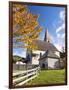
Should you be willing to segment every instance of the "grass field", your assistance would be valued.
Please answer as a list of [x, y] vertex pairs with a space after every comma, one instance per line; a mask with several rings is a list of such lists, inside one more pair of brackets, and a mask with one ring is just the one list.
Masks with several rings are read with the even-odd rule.
[[54, 84], [65, 83], [65, 70], [64, 69], [62, 70], [41, 70], [39, 74], [36, 78], [31, 81], [30, 80], [27, 84], [26, 82], [26, 85], [37, 85], [50, 84]]

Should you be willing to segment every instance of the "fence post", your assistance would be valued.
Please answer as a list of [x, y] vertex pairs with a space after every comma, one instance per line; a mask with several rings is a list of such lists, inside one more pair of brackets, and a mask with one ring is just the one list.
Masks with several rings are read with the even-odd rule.
[[36, 68], [28, 70], [28, 69], [27, 67], [25, 72], [17, 72], [13, 74], [16, 74], [12, 77], [18, 76], [18, 77], [14, 79], [14, 84], [13, 82], [14, 86], [17, 81], [18, 83], [18, 80], [20, 80], [22, 81], [17, 84], [16, 85], [19, 85], [27, 83], [28, 81], [32, 81], [32, 79], [34, 79], [38, 74], [39, 76], [39, 72], [40, 68], [38, 67], [36, 67]]

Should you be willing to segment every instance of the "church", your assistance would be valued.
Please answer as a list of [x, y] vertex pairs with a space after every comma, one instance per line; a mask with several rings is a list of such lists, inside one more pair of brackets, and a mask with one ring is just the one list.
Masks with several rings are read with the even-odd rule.
[[35, 45], [37, 45], [38, 49], [34, 51], [31, 52], [27, 51], [27, 55], [25, 55], [30, 57], [30, 59], [29, 63], [33, 65], [39, 65], [41, 69], [60, 69], [60, 53], [56, 47], [51, 43], [51, 39], [49, 33], [48, 32], [48, 28], [45, 33], [44, 41], [40, 40], [35, 40], [34, 43], [35, 41]]

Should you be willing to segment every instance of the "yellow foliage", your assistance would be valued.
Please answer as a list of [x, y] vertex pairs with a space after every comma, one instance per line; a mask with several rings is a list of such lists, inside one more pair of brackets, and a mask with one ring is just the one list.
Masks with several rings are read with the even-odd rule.
[[[38, 36], [42, 29], [39, 25], [38, 20], [37, 22], [38, 16], [39, 15], [35, 15], [31, 13], [30, 13], [27, 7], [27, 5], [17, 4], [13, 4], [13, 28], [15, 27], [15, 30], [14, 28], [13, 31], [13, 37], [19, 36], [17, 37], [22, 37], [15, 40], [18, 42], [23, 42], [25, 44], [26, 48], [32, 49], [36, 49], [37, 46], [34, 45], [33, 40], [35, 40], [39, 37]], [[20, 27], [16, 28], [18, 25]]]

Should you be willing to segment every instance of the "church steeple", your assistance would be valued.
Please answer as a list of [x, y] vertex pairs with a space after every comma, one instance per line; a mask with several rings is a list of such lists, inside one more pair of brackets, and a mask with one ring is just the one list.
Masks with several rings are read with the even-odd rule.
[[48, 32], [48, 28], [46, 28], [46, 30], [44, 40], [46, 42], [51, 42], [51, 40]]

